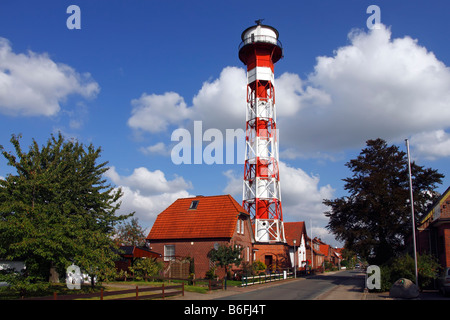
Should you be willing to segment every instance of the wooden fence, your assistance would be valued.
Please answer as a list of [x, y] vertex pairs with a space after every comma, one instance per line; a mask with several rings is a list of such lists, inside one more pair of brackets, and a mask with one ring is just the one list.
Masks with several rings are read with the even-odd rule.
[[[71, 300], [80, 299], [95, 298], [97, 297], [104, 301], [104, 297], [111, 296], [118, 296], [133, 293], [135, 293], [135, 295], [127, 297], [115, 297], [108, 300], [131, 300], [164, 298], [172, 296], [180, 295], [184, 296], [184, 282], [179, 285], [163, 285], [159, 287], [148, 287], [140, 288], [137, 286], [133, 289], [122, 290], [112, 291], [104, 291], [102, 287], [100, 292], [87, 294], [59, 295], [55, 291], [52, 297], [41, 297], [29, 298], [26, 300]], [[162, 291], [158, 293], [149, 294], [149, 292], [154, 292], [156, 291]]]

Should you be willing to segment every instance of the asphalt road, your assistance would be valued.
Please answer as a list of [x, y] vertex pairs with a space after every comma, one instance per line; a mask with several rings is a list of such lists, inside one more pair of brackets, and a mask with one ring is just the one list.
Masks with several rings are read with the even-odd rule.
[[[263, 290], [259, 290], [233, 295], [218, 299], [219, 300], [313, 300], [322, 294], [332, 289], [336, 286], [356, 281], [355, 280], [356, 275], [360, 275], [360, 271], [344, 271], [329, 275], [318, 275], [306, 278], [299, 281], [295, 281], [280, 285], [267, 288]], [[363, 285], [364, 279], [363, 277], [361, 286]]]

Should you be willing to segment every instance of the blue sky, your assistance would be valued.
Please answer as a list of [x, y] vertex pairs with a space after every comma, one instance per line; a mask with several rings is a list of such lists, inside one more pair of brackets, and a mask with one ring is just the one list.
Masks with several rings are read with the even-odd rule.
[[[100, 0], [42, 1], [3, 0], [0, 4], [0, 143], [9, 151], [11, 134], [22, 134], [24, 147], [34, 138], [41, 144], [60, 130], [66, 137], [103, 147], [102, 157], [111, 168], [107, 175], [112, 184], [124, 189], [123, 212], [134, 211], [142, 224], [149, 229], [157, 214], [179, 197], [229, 193], [242, 202], [243, 164], [173, 164], [170, 152], [177, 142], [171, 141], [171, 134], [180, 127], [192, 131], [193, 121], [202, 121], [203, 129], [234, 130], [245, 127], [245, 68], [238, 58], [238, 47], [242, 31], [259, 19], [278, 29], [285, 55], [275, 66], [278, 127], [280, 131], [280, 168], [284, 221], [306, 221], [315, 236], [320, 236], [332, 244], [338, 245], [324, 228], [327, 222], [321, 200], [345, 195], [342, 179], [350, 175], [344, 164], [359, 154], [368, 139], [382, 138], [406, 151], [404, 139], [410, 139], [412, 157], [420, 165], [437, 169], [447, 176], [438, 191], [443, 192], [450, 184], [448, 160], [450, 155], [450, 96], [449, 3], [442, 1], [365, 1], [361, 0], [279, 1], [206, 1]], [[65, 11], [70, 5], [77, 5], [81, 11], [81, 29], [68, 30], [66, 22], [71, 15]], [[369, 5], [378, 5], [381, 13], [380, 29], [369, 30], [366, 23], [371, 14], [365, 13]], [[0, 162], [0, 176], [5, 177], [10, 171], [3, 158]]]

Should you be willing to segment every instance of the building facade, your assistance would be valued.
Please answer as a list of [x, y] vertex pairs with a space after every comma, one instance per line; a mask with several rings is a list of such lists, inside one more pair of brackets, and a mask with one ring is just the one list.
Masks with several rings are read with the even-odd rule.
[[[249, 214], [229, 195], [222, 195], [218, 196], [199, 197], [178, 199], [158, 216], [147, 238], [150, 249], [161, 254], [161, 260], [165, 263], [164, 276], [173, 277], [175, 267], [188, 261], [191, 265], [188, 276], [193, 272], [196, 278], [204, 278], [214, 264], [208, 257], [208, 252], [222, 245], [235, 246], [241, 249], [241, 255], [242, 261], [251, 264], [253, 260], [253, 247], [254, 239]], [[224, 270], [220, 267], [215, 273], [220, 277], [224, 277]], [[185, 272], [180, 277], [186, 277]]]
[[417, 250], [420, 254], [427, 253], [433, 254], [438, 260], [439, 264], [443, 267], [450, 267], [450, 186], [433, 205], [418, 225], [417, 246]]

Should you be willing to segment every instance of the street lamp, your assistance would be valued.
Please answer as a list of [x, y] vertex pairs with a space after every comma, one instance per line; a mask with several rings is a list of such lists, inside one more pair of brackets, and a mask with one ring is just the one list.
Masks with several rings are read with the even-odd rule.
[[295, 244], [296, 246], [296, 241], [294, 238], [293, 242], [294, 246], [294, 278], [296, 278], [296, 251]]

